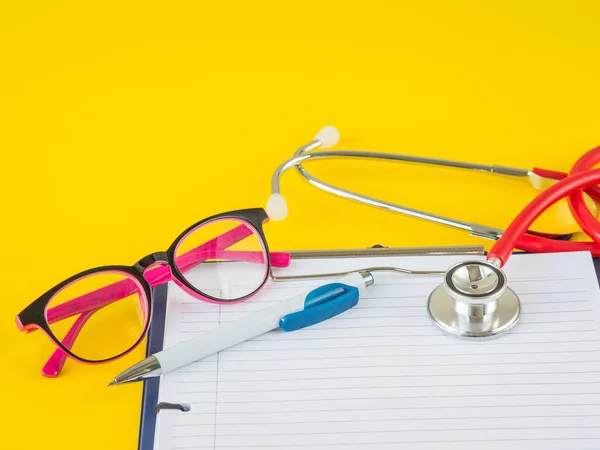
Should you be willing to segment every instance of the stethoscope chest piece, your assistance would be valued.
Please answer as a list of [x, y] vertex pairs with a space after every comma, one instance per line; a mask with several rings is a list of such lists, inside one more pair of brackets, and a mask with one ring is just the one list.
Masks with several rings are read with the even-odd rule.
[[507, 278], [502, 270], [489, 262], [481, 261], [464, 261], [449, 268], [444, 277], [444, 282], [435, 289], [429, 296], [427, 309], [430, 317], [434, 323], [445, 332], [462, 337], [487, 339], [496, 337], [508, 331], [517, 324], [521, 311], [521, 306], [518, 297], [507, 285]]

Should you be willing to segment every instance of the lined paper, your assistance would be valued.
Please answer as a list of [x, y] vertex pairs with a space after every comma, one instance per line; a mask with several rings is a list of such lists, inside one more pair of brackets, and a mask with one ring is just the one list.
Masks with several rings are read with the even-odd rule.
[[[190, 412], [160, 411], [157, 423], [156, 446], [157, 450], [228, 449], [413, 449], [418, 450], [443, 449], [579, 450], [600, 449], [600, 291], [589, 253], [513, 255], [505, 268], [511, 288], [520, 296], [523, 312], [517, 327], [500, 338], [482, 342], [447, 336], [433, 326], [426, 312], [427, 295], [441, 282], [441, 276], [417, 276], [376, 273], [376, 281], [356, 307], [326, 322], [291, 333], [275, 330], [161, 377], [159, 401], [190, 404]], [[258, 296], [240, 304], [219, 306], [195, 300], [173, 285], [169, 286], [165, 339], [165, 347], [191, 338], [279, 301], [322, 285], [325, 281], [312, 280], [301, 282], [270, 282]], [[421, 256], [295, 261], [285, 274], [346, 270], [379, 265], [444, 270], [465, 256]]]

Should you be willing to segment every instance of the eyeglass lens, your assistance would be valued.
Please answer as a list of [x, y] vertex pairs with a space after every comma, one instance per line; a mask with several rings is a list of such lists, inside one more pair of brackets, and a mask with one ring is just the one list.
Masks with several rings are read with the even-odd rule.
[[256, 230], [249, 224], [240, 219], [227, 218], [210, 221], [191, 230], [181, 241], [175, 251], [176, 265], [188, 283], [207, 296], [220, 300], [234, 300], [251, 294], [261, 287], [268, 275], [267, 258], [267, 252], [262, 239]]
[[102, 361], [116, 357], [129, 350], [139, 340], [143, 333], [148, 320], [147, 301], [144, 291], [139, 282], [130, 274], [116, 271], [112, 272], [99, 272], [76, 280], [60, 290], [52, 297], [46, 308], [45, 314], [52, 334], [77, 357], [91, 361]]

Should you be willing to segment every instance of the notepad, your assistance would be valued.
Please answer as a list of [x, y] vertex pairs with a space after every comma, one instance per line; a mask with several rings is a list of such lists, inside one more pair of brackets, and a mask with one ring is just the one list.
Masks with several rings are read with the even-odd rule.
[[[357, 306], [324, 323], [291, 333], [275, 330], [161, 377], [158, 401], [189, 404], [189, 412], [163, 410], [157, 415], [155, 443], [156, 450], [246, 449], [335, 450], [339, 449], [558, 450], [600, 449], [600, 292], [592, 259], [588, 253], [514, 254], [505, 267], [511, 288], [520, 296], [523, 310], [519, 324], [505, 336], [489, 341], [466, 340], [444, 334], [431, 323], [426, 311], [426, 300], [431, 290], [441, 282], [441, 276], [415, 276], [390, 273], [376, 274], [376, 285], [369, 287]], [[244, 303], [218, 306], [195, 300], [173, 285], [169, 286], [164, 339], [164, 348], [194, 337], [252, 312], [325, 283], [324, 279], [299, 282], [270, 282], [260, 294]], [[380, 265], [444, 270], [465, 256], [422, 256], [406, 257], [349, 258], [294, 261], [284, 274], [356, 269]]]

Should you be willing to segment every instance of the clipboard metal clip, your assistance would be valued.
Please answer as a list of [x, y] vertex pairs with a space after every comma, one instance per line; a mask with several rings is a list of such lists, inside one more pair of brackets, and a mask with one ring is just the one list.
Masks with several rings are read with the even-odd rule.
[[[301, 250], [288, 251], [292, 261], [296, 259], [311, 259], [316, 258], [323, 259], [377, 257], [386, 256], [392, 257], [397, 256], [421, 256], [444, 255], [468, 255], [485, 256], [484, 247], [480, 245], [472, 246], [445, 246], [423, 247], [386, 247], [380, 244], [376, 244], [371, 247], [358, 249]], [[447, 270], [414, 270], [391, 266], [382, 266], [380, 267], [367, 267], [350, 271], [293, 275], [279, 275], [270, 270], [269, 277], [276, 282], [321, 278], [342, 277], [357, 271], [378, 272], [394, 272], [415, 275], [437, 275], [444, 274]]]

